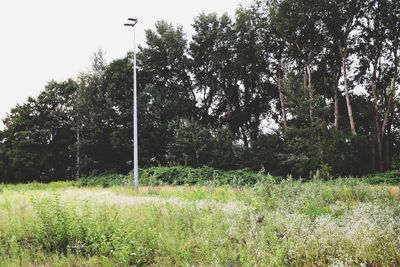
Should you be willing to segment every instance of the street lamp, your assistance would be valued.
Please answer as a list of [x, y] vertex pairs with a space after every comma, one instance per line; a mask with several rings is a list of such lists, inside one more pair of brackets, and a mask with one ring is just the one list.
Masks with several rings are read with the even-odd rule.
[[133, 144], [134, 148], [133, 153], [133, 170], [134, 188], [137, 194], [139, 185], [138, 176], [138, 141], [137, 118], [137, 84], [136, 61], [136, 29], [135, 25], [137, 24], [138, 20], [137, 18], [129, 18], [129, 23], [124, 24], [124, 26], [132, 27], [134, 31], [134, 47], [133, 52], [134, 56], [133, 61]]

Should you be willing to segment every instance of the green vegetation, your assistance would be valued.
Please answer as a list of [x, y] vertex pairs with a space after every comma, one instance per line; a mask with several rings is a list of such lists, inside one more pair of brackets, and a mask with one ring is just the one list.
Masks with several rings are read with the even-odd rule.
[[389, 172], [383, 173], [381, 173], [369, 176], [363, 179], [368, 183], [371, 184], [383, 184], [381, 183], [396, 185], [396, 184], [400, 184], [400, 171], [398, 170], [394, 170]]
[[[399, 97], [400, 41], [400, 0], [256, 0], [238, 8], [233, 16], [201, 13], [193, 19], [191, 35], [186, 34], [183, 28], [165, 21], [155, 22], [154, 28], [146, 30], [146, 37], [137, 54], [138, 65], [139, 165], [145, 167], [182, 165], [196, 168], [207, 166], [222, 170], [250, 169], [284, 177], [290, 175], [294, 178], [319, 176], [324, 178], [346, 176], [362, 176], [400, 168], [400, 118]], [[78, 176], [94, 176], [106, 172], [126, 174], [132, 169], [132, 53], [106, 63], [101, 50], [93, 56], [91, 69], [80, 74], [77, 78], [51, 82], [35, 97], [15, 106], [4, 119], [4, 129], [0, 130], [0, 182], [52, 181], [74, 179]], [[162, 175], [158, 168], [152, 179], [164, 183], [188, 184], [199, 183], [203, 178], [192, 172], [182, 180], [169, 170]], [[251, 176], [243, 180], [226, 182], [239, 185], [255, 183]], [[219, 181], [205, 168], [204, 180]]]
[[[164, 185], [143, 186], [136, 195], [130, 186], [114, 184], [110, 181], [118, 177], [120, 181], [128, 181], [126, 176], [110, 175], [91, 180], [91, 186], [82, 187], [82, 181], [44, 184], [36, 183], [21, 185], [0, 185], [0, 266], [27, 266], [31, 265], [62, 266], [226, 266], [240, 265], [245, 266], [396, 266], [400, 264], [400, 191], [398, 186], [384, 184], [370, 185], [364, 181], [377, 181], [372, 178], [360, 179], [350, 178], [327, 181], [313, 180], [305, 182], [288, 180], [265, 179], [252, 187], [226, 186], [171, 186], [166, 184], [169, 178], [157, 180]], [[175, 172], [188, 173], [189, 169], [177, 167], [167, 170], [162, 168], [145, 170], [142, 175], [173, 174], [179, 179], [179, 183], [193, 182], [192, 178], [183, 181]]]
[[154, 29], [146, 31], [146, 43], [138, 51], [139, 151], [141, 189], [137, 195], [131, 188], [132, 152], [132, 55], [106, 63], [101, 51], [95, 54], [91, 70], [62, 82], [51, 81], [39, 95], [12, 109], [4, 120], [4, 129], [0, 130], [0, 183], [33, 182], [28, 184], [0, 184], [0, 266], [348, 266], [400, 266], [400, 170], [400, 110], [398, 95], [400, 59], [400, 0], [254, 0], [250, 6], [238, 8], [234, 16], [201, 13], [193, 22], [194, 31], [189, 41], [181, 28], [164, 21], [157, 22]]
[[[283, 177], [267, 175], [263, 173], [255, 173], [247, 169], [228, 171], [224, 171], [208, 167], [194, 168], [182, 166], [174, 166], [172, 167], [151, 167], [140, 170], [141, 184], [150, 186], [167, 185], [195, 185], [202, 186], [206, 185], [211, 186], [221, 186], [226, 185], [235, 187], [242, 186], [253, 186], [263, 182], [278, 183], [285, 179]], [[400, 184], [400, 170], [391, 171], [358, 178], [351, 177], [343, 178], [336, 178], [322, 177], [318, 171], [311, 179], [300, 179], [301, 182], [308, 182], [322, 179], [328, 183], [365, 184], [376, 185], [380, 184], [395, 185]], [[129, 186], [132, 182], [132, 174], [122, 175], [111, 173], [105, 173], [78, 179], [76, 185], [81, 186], [100, 186], [104, 187], [121, 186]], [[289, 175], [287, 179], [292, 179]]]
[[[244, 170], [224, 171], [208, 167], [195, 168], [180, 166], [176, 166], [172, 167], [153, 167], [140, 170], [141, 184], [148, 185], [213, 185], [218, 186], [222, 185], [239, 186], [251, 186], [268, 179], [278, 181], [280, 177], [274, 177], [260, 173], [255, 173], [249, 170]], [[125, 175], [107, 174], [86, 177], [78, 180], [78, 183], [83, 186], [99, 186], [108, 187], [118, 185], [129, 185], [132, 179], [132, 175]]]

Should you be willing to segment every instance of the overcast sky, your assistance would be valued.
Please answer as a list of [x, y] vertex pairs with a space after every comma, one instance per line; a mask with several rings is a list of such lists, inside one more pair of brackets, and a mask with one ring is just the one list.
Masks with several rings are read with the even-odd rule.
[[105, 56], [108, 61], [125, 56], [126, 52], [132, 49], [133, 40], [132, 31], [123, 26], [127, 17], [138, 17], [137, 34], [139, 44], [143, 45], [145, 40], [144, 29], [154, 28], [155, 22], [162, 19], [182, 26], [189, 35], [192, 31], [191, 25], [195, 16], [199, 15], [202, 11], [233, 14], [239, 5], [248, 5], [252, 0], [113, 0], [1, 0], [0, 6], [0, 119], [5, 118], [7, 112], [18, 103], [22, 103], [30, 96], [36, 97], [50, 79], [63, 80], [70, 77], [74, 78], [81, 72], [89, 69], [91, 57], [96, 50], [101, 49], [105, 52]]

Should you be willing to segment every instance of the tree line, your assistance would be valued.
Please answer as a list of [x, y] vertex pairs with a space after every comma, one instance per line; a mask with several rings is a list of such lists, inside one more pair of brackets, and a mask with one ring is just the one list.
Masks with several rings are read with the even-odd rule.
[[[234, 16], [201, 13], [193, 22], [194, 33], [189, 39], [181, 27], [162, 21], [156, 23], [155, 28], [146, 31], [146, 44], [140, 47], [138, 52], [139, 126], [139, 166], [154, 166], [183, 165], [195, 167], [209, 166], [221, 169], [235, 169], [246, 168], [278, 175], [291, 175], [295, 177], [361, 175], [398, 168], [400, 164], [399, 105], [398, 92], [399, 80], [400, 2], [395, 0], [263, 0], [253, 2], [250, 6], [238, 8]], [[5, 128], [0, 133], [0, 181], [13, 181], [69, 179], [76, 177], [105, 172], [128, 173], [132, 165], [132, 55], [106, 63], [100, 50], [93, 57], [91, 70], [62, 82], [51, 81], [39, 95], [12, 109], [4, 121]]]

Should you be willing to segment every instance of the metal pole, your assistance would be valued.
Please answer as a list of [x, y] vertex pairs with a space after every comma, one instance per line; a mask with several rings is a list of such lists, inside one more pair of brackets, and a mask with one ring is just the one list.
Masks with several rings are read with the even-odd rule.
[[138, 192], [139, 183], [138, 178], [138, 137], [137, 116], [137, 76], [136, 55], [136, 27], [134, 25], [134, 47], [133, 54], [134, 52], [133, 75], [133, 84], [134, 82], [133, 89], [133, 134], [134, 150], [133, 159], [134, 167], [133, 171], [134, 181], [134, 188], [137, 194]]
[[134, 146], [133, 153], [133, 174], [134, 186], [134, 190], [138, 193], [139, 182], [138, 179], [138, 135], [137, 116], [137, 77], [136, 54], [136, 30], [137, 18], [129, 18], [128, 20], [132, 22], [124, 24], [124, 26], [133, 27], [134, 31], [134, 38], [133, 61], [133, 148]]

